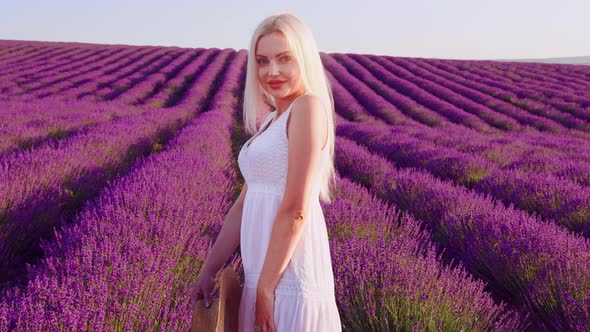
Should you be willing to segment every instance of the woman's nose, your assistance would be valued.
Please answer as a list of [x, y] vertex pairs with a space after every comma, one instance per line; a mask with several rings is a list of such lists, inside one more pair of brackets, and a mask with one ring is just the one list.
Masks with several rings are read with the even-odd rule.
[[278, 74], [279, 68], [279, 67], [275, 62], [271, 62], [269, 72], [271, 75]]

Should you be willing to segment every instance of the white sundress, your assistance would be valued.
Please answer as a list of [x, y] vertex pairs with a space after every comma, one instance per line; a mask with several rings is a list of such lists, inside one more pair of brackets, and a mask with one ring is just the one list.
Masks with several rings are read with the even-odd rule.
[[[285, 189], [288, 163], [288, 142], [286, 134], [286, 122], [294, 100], [287, 110], [266, 128], [267, 124], [276, 116], [276, 111], [271, 112], [264, 121], [259, 131], [245, 143], [239, 153], [238, 162], [240, 170], [248, 186], [243, 207], [240, 235], [240, 247], [245, 279], [239, 311], [239, 332], [254, 332], [255, 316], [256, 290], [258, 279], [264, 263], [274, 221]], [[305, 220], [303, 232], [291, 258], [275, 290], [274, 323], [277, 332], [323, 332], [342, 331], [341, 322], [336, 302], [334, 280], [326, 225], [319, 199], [319, 171], [312, 191], [312, 198]], [[325, 167], [328, 153], [327, 144], [322, 150], [320, 167]]]

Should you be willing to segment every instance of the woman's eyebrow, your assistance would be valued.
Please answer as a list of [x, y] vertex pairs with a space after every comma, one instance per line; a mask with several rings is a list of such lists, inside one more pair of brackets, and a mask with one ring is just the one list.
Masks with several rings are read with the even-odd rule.
[[[277, 56], [281, 55], [285, 53], [289, 53], [291, 51], [283, 51], [285, 52], [278, 53]], [[256, 54], [256, 56], [266, 58], [266, 56], [260, 54]]]

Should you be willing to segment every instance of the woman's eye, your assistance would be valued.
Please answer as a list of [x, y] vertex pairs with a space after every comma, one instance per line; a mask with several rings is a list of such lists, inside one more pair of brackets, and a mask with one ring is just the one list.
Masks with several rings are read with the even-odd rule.
[[[291, 56], [286, 56], [282, 57], [282, 60], [288, 61], [291, 60]], [[259, 64], [261, 64], [265, 61], [264, 59], [261, 59], [257, 60], [258, 65]]]

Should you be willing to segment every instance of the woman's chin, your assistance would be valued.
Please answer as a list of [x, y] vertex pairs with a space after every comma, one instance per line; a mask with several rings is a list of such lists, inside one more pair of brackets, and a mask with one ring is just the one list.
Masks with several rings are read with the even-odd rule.
[[269, 92], [273, 97], [278, 98], [284, 97], [287, 96], [289, 91], [284, 87], [280, 87], [282, 88], [274, 89], [271, 88]]

